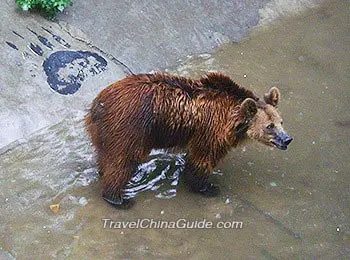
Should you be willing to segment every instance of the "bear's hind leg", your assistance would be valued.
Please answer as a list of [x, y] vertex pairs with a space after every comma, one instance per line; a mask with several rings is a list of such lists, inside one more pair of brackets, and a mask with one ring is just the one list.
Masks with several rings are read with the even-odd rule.
[[103, 173], [101, 177], [102, 187], [102, 195], [103, 199], [118, 209], [128, 209], [132, 207], [135, 201], [123, 198], [123, 190], [132, 177], [137, 165], [118, 161], [110, 161], [105, 159], [105, 160], [99, 162], [100, 167], [100, 171]]

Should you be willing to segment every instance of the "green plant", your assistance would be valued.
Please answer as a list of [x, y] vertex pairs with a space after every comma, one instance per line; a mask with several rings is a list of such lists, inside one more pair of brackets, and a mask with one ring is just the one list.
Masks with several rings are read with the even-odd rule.
[[16, 0], [16, 2], [21, 9], [25, 11], [32, 10], [38, 10], [45, 14], [47, 16], [52, 19], [55, 18], [58, 12], [62, 12], [67, 6], [71, 6], [72, 4], [72, 0]]

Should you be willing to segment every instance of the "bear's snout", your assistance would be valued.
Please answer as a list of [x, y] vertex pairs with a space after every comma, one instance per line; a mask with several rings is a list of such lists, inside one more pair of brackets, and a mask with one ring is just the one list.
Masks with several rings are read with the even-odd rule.
[[286, 133], [287, 132], [279, 131], [275, 136], [272, 142], [276, 147], [282, 150], [287, 150], [288, 145], [292, 142], [293, 138]]

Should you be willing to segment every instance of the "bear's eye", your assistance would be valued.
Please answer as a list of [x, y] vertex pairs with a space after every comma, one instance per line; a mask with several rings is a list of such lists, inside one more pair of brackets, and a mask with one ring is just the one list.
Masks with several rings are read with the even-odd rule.
[[283, 121], [281, 121], [281, 125], [283, 125]]
[[274, 123], [269, 124], [266, 128], [269, 129], [273, 129], [275, 127]]

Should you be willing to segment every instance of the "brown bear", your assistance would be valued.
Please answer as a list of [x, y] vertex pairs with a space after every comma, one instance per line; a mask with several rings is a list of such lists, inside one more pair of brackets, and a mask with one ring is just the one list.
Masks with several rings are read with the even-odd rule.
[[145, 160], [153, 148], [166, 148], [175, 147], [186, 148], [187, 152], [184, 173], [184, 179], [190, 190], [209, 197], [218, 195], [219, 188], [208, 182], [208, 178], [216, 165], [227, 153], [231, 149], [246, 139], [254, 139], [267, 145], [285, 150], [293, 139], [284, 132], [282, 125], [282, 120], [276, 108], [280, 98], [280, 93], [277, 88], [273, 88], [264, 96], [264, 100], [260, 100], [252, 91], [239, 86], [228, 77], [219, 73], [210, 73], [197, 80], [161, 73], [129, 76], [105, 88], [94, 100], [90, 110], [86, 117], [86, 127], [97, 153], [97, 160], [102, 182], [102, 195], [105, 200], [118, 208], [129, 208], [133, 202], [123, 198], [123, 189], [131, 178], [138, 164]]

